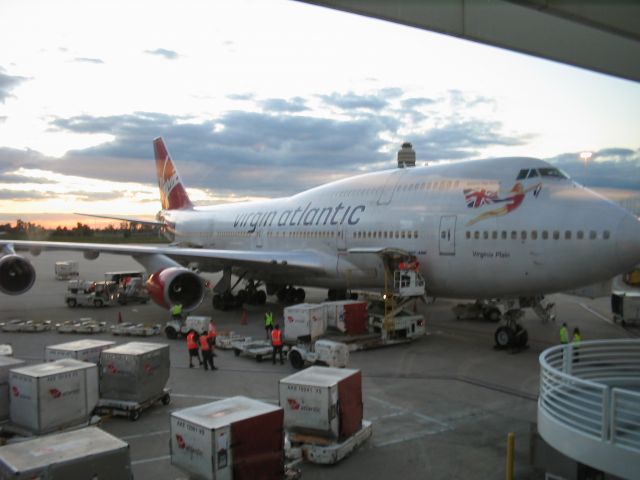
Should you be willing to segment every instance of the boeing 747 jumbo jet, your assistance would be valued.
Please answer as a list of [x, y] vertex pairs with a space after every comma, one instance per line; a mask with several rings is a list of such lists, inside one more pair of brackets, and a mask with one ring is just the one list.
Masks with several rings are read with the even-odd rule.
[[[533, 158], [502, 158], [396, 169], [364, 174], [325, 184], [285, 198], [195, 208], [161, 138], [153, 141], [162, 208], [155, 223], [160, 224], [173, 243], [168, 246], [143, 246], [0, 240], [0, 291], [15, 295], [28, 291], [35, 282], [35, 270], [29, 261], [15, 251], [79, 250], [90, 260], [102, 253], [130, 255], [152, 273], [147, 283], [153, 301], [166, 308], [179, 302], [187, 312], [196, 308], [203, 300], [205, 290], [202, 278], [187, 266], [196, 264], [199, 271], [224, 273], [215, 288], [214, 307], [223, 308], [240, 302], [263, 303], [268, 295], [277, 294], [281, 300], [304, 301], [304, 285], [329, 289], [329, 298], [339, 298], [352, 289], [383, 290], [386, 273], [410, 262], [424, 279], [428, 296], [500, 300], [509, 306], [506, 325], [495, 334], [499, 345], [511, 345], [521, 328], [516, 322], [522, 307], [529, 306], [544, 314], [543, 295], [606, 281], [640, 263], [640, 221], [628, 212], [575, 182], [549, 163]], [[232, 280], [232, 273], [245, 282], [241, 289]]]

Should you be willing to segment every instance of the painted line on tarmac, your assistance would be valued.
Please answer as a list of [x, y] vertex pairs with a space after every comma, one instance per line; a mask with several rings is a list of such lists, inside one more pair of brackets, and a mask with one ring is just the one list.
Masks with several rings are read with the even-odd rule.
[[612, 325], [616, 325], [613, 321], [601, 314], [591, 307], [583, 303], [578, 303], [580, 306], [597, 317]]
[[157, 431], [140, 434], [137, 434], [119, 437], [123, 440], [128, 440], [140, 438], [144, 438], [150, 436], [161, 435], [165, 434], [170, 433], [170, 430], [160, 430], [162, 431]]
[[379, 403], [400, 413], [405, 413], [416, 417], [422, 420], [429, 422], [435, 423], [447, 429], [452, 429], [451, 425], [450, 425], [435, 418], [398, 406], [390, 402], [371, 396], [366, 399], [371, 400]]
[[163, 456], [133, 461], [130, 462], [132, 466], [144, 464], [158, 461], [167, 460], [171, 458], [171, 456], [169, 455], [165, 455]]
[[[192, 394], [187, 394], [171, 393], [171, 397], [182, 398], [188, 398], [199, 399], [212, 400], [216, 401], [230, 398], [234, 395], [228, 396], [215, 396]], [[279, 403], [278, 399], [271, 399], [261, 398], [263, 399], [257, 398], [258, 399], [253, 399], [261, 401], [268, 403], [275, 404], [277, 405]]]

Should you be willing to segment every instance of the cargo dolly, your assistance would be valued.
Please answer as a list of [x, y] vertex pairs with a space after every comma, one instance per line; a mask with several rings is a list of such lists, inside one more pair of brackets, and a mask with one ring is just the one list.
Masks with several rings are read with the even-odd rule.
[[[235, 356], [239, 356], [242, 354], [255, 358], [257, 362], [261, 362], [264, 357], [268, 357], [272, 355], [273, 349], [270, 342], [266, 340], [253, 340], [248, 336], [245, 340], [232, 342], [232, 346]], [[283, 349], [283, 356], [287, 356], [288, 348], [286, 345]]]
[[98, 415], [122, 416], [127, 417], [132, 421], [137, 421], [140, 417], [141, 413], [155, 404], [160, 400], [163, 405], [167, 405], [171, 402], [170, 389], [164, 388], [162, 391], [142, 402], [100, 398], [94, 413]]

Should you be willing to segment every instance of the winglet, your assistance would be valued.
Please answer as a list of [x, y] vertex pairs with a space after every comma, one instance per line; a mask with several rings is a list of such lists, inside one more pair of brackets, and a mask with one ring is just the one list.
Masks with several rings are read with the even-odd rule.
[[163, 210], [186, 209], [192, 209], [193, 205], [188, 196], [181, 179], [172, 161], [162, 138], [159, 137], [153, 140], [155, 156], [157, 176], [162, 206]]

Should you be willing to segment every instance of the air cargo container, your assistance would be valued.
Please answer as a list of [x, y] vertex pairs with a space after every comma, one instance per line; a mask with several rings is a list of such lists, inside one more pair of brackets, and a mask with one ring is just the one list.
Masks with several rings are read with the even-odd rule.
[[74, 359], [98, 364], [100, 359], [101, 352], [106, 349], [115, 346], [115, 342], [111, 341], [87, 339], [84, 339], [55, 345], [47, 346], [45, 350], [45, 360], [49, 362], [64, 358], [74, 358]]
[[315, 304], [308, 304], [304, 303], [286, 307], [283, 314], [284, 332], [284, 340], [291, 341], [296, 341], [300, 340], [307, 341], [314, 341], [322, 336], [326, 331], [326, 310], [323, 305]]
[[319, 436], [330, 439], [347, 438], [362, 428], [363, 411], [361, 371], [357, 370], [314, 366], [280, 380], [279, 385], [279, 401], [284, 410], [284, 428], [291, 433]]
[[130, 480], [132, 476], [128, 444], [96, 427], [88, 427], [77, 430], [45, 436], [22, 442], [0, 447], [0, 479], [29, 480], [36, 479], [41, 480], [89, 480], [93, 479]]
[[98, 401], [98, 367], [94, 364], [71, 359], [62, 359], [58, 361], [13, 369], [10, 372], [10, 417], [11, 423], [36, 435], [40, 435], [88, 422]]
[[171, 433], [170, 437], [171, 463], [189, 474], [194, 478], [209, 480], [224, 480], [282, 479], [284, 474], [284, 462], [283, 409], [273, 405], [241, 396], [237, 396], [214, 402], [173, 412], [171, 416]]
[[128, 401], [143, 403], [161, 394], [169, 378], [170, 364], [169, 346], [164, 344], [141, 342], [132, 342], [104, 350], [101, 355], [100, 398], [105, 399]]
[[56, 262], [54, 266], [55, 276], [57, 280], [67, 280], [74, 277], [78, 277], [79, 273], [79, 265], [77, 261], [60, 261]]
[[4, 356], [0, 356], [0, 422], [9, 419], [9, 374], [10, 370], [24, 365], [25, 361], [18, 359]]
[[340, 301], [326, 302], [321, 303], [326, 307], [326, 312], [327, 326], [334, 328], [344, 333], [351, 334], [360, 334], [368, 332], [368, 306], [367, 302], [352, 300], [344, 300]]

